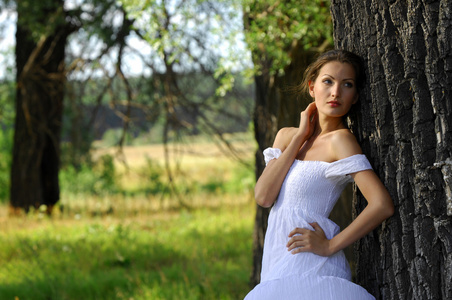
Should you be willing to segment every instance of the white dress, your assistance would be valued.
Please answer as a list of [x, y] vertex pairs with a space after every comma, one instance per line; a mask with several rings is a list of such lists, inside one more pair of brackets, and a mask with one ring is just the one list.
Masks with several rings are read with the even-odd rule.
[[[312, 253], [304, 252], [293, 255], [287, 249], [286, 245], [289, 239], [288, 234], [297, 227], [314, 230], [308, 223], [317, 222], [324, 231], [329, 240], [339, 232], [339, 226], [327, 218], [336, 202], [347, 183], [354, 181], [349, 174], [372, 168], [364, 154], [358, 154], [331, 163], [320, 161], [309, 161], [295, 160], [287, 174], [280, 191], [278, 198], [270, 212], [264, 246], [261, 276], [261, 282], [246, 296], [245, 300], [283, 299], [330, 300], [347, 300], [376, 299], [363, 288], [351, 282], [351, 273], [349, 265], [342, 251], [328, 257], [323, 257]], [[276, 148], [269, 148], [264, 151], [264, 155], [266, 163], [282, 154], [281, 150]]]

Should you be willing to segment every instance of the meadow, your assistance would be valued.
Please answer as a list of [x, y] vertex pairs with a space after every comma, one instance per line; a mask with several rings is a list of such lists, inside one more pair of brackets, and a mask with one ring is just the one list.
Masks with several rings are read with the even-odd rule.
[[252, 196], [254, 173], [252, 161], [255, 146], [251, 143], [237, 143], [243, 163], [237, 162], [209, 142], [173, 147], [171, 160], [172, 180], [167, 177], [162, 145], [125, 147], [120, 155], [115, 155], [117, 148], [99, 147], [93, 155], [102, 163], [78, 172], [68, 169], [61, 173], [62, 197], [60, 203], [54, 208], [52, 217], [46, 217], [43, 208], [22, 216], [9, 217], [7, 204], [0, 205], [0, 299], [46, 299], [242, 299], [248, 291], [252, 264], [252, 233], [254, 222], [255, 206]]

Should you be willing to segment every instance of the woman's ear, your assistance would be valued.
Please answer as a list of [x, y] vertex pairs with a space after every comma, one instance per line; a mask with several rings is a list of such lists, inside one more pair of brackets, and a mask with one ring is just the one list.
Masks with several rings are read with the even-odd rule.
[[312, 81], [308, 81], [309, 90], [309, 94], [314, 98], [315, 97], [314, 90], [314, 83]]

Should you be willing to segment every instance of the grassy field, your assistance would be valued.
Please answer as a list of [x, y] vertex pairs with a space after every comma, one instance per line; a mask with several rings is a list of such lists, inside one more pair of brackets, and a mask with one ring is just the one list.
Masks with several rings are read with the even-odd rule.
[[[163, 152], [161, 146], [124, 148], [124, 156], [127, 160], [127, 165], [114, 161], [118, 171], [115, 176], [122, 191], [136, 191], [129, 194], [88, 195], [84, 194], [64, 194], [51, 219], [38, 211], [22, 217], [8, 217], [6, 205], [0, 207], [0, 299], [53, 299], [242, 299], [249, 290], [248, 284], [252, 263], [252, 232], [255, 208], [251, 193], [253, 170], [229, 159], [214, 150], [214, 146], [205, 144], [182, 154], [173, 152], [178, 186], [198, 186], [193, 189], [181, 189], [180, 195], [189, 206], [180, 205], [180, 200], [170, 195], [162, 196], [157, 193], [138, 192], [154, 182], [156, 177], [149, 177], [149, 160], [154, 172], [163, 168]], [[250, 162], [254, 150], [245, 148], [244, 160]], [[102, 155], [113, 150], [104, 148], [96, 154]], [[165, 183], [165, 176], [156, 178]]]

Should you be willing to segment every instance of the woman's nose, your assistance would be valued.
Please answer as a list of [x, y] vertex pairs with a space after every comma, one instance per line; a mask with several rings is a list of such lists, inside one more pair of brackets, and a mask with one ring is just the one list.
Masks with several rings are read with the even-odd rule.
[[340, 85], [336, 84], [332, 87], [331, 96], [334, 97], [340, 97], [341, 92], [340, 87]]

